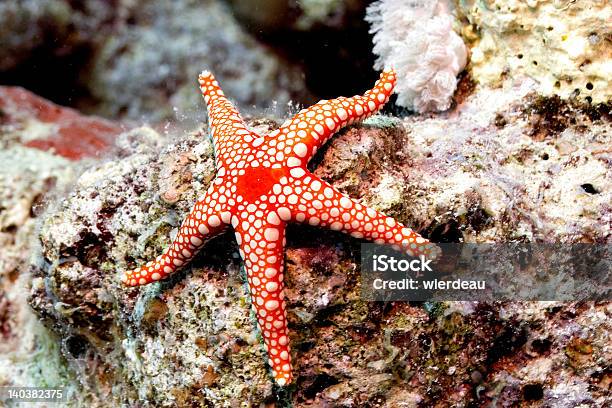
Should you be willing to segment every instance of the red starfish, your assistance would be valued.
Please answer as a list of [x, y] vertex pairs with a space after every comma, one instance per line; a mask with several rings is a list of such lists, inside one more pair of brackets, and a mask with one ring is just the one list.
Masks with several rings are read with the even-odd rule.
[[212, 74], [205, 71], [199, 77], [200, 87], [207, 104], [216, 157], [217, 174], [203, 198], [197, 202], [183, 223], [172, 245], [155, 260], [124, 275], [123, 282], [131, 286], [146, 284], [163, 279], [191, 260], [206, 240], [219, 233], [229, 224], [233, 226], [247, 274], [251, 297], [276, 383], [282, 386], [292, 381], [291, 361], [288, 335], [286, 305], [283, 292], [283, 250], [285, 243], [285, 227], [288, 222], [306, 223], [349, 233], [354, 237], [390, 244], [413, 255], [436, 256], [438, 248], [407, 227], [390, 218], [347, 197], [306, 169], [307, 162], [327, 140], [342, 127], [373, 115], [388, 101], [396, 80], [394, 71], [388, 70], [382, 73], [379, 81], [362, 96], [321, 101], [315, 105], [298, 113], [295, 117], [268, 135], [259, 135], [248, 129], [238, 112], [226, 98]]

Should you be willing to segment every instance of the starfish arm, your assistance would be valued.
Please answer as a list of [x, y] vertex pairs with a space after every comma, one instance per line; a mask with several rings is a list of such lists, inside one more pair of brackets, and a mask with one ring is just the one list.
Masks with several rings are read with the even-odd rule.
[[233, 105], [225, 96], [214, 76], [209, 71], [203, 71], [199, 77], [199, 82], [201, 91], [207, 105], [209, 120], [215, 151], [219, 164], [223, 165], [231, 155], [230, 149], [234, 143], [240, 142], [244, 139], [248, 142], [252, 141], [256, 135], [248, 129], [238, 111]]
[[[373, 209], [363, 205], [342, 194], [327, 182], [310, 173], [304, 173], [300, 181], [303, 186], [301, 195], [296, 194], [297, 200], [287, 200], [286, 204], [291, 220], [317, 226], [325, 227], [346, 233], [356, 238], [362, 238], [376, 243], [393, 245], [397, 250], [402, 250], [412, 256], [423, 255], [434, 260], [439, 254], [439, 248], [406, 226], [387, 216]], [[289, 214], [285, 214], [286, 219]]]
[[[281, 221], [275, 212], [271, 212], [267, 215], [250, 221], [245, 220], [233, 222], [237, 241], [240, 246], [240, 253], [245, 266], [252, 304], [257, 318], [258, 327], [262, 335], [275, 381], [281, 386], [289, 384], [292, 380], [292, 371], [287, 322], [286, 303], [284, 299], [283, 251], [285, 240], [285, 223]], [[260, 225], [256, 230], [252, 225]]]
[[176, 271], [191, 260], [195, 256], [206, 240], [210, 239], [224, 230], [226, 225], [223, 220], [229, 218], [228, 213], [220, 213], [215, 210], [216, 204], [211, 198], [211, 194], [215, 187], [213, 183], [205, 196], [197, 202], [192, 210], [183, 222], [172, 244], [159, 256], [155, 260], [133, 270], [124, 273], [122, 280], [125, 285], [134, 286], [148, 284], [165, 278]]
[[288, 122], [282, 125], [276, 134], [276, 139], [281, 142], [286, 139], [294, 141], [294, 153], [303, 164], [307, 163], [320, 147], [324, 145], [330, 137], [343, 127], [354, 122], [363, 120], [379, 111], [388, 100], [393, 90], [396, 80], [396, 76], [394, 70], [384, 70], [374, 87], [361, 96], [354, 96], [350, 98], [342, 97], [331, 100], [323, 100], [312, 106], [301, 111]]

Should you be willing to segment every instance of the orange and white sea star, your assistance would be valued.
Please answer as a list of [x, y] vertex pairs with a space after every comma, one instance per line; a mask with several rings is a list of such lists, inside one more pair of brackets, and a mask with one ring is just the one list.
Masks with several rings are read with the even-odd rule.
[[309, 108], [303, 110], [276, 130], [267, 135], [259, 135], [248, 128], [236, 109], [226, 98], [212, 74], [205, 71], [199, 76], [199, 82], [208, 110], [216, 160], [216, 177], [204, 195], [195, 205], [184, 221], [173, 243], [155, 260], [123, 275], [123, 283], [132, 286], [148, 284], [165, 278], [190, 261], [206, 241], [232, 224], [245, 266], [252, 301], [276, 382], [282, 386], [292, 382], [292, 373], [286, 307], [283, 290], [283, 250], [285, 243], [285, 229], [288, 222], [306, 223], [348, 233], [354, 237], [392, 245], [413, 255], [437, 256], [438, 248], [404, 225], [338, 192], [335, 188], [306, 169], [306, 165], [318, 149], [340, 128], [373, 115], [388, 101], [396, 80], [394, 71], [386, 69], [372, 89], [360, 96], [321, 101]]

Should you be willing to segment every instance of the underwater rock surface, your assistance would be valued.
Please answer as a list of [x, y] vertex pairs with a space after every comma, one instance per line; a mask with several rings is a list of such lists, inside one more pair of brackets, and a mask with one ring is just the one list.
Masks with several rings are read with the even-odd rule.
[[12, 87], [0, 87], [0, 373], [0, 386], [18, 386], [65, 387], [68, 395], [77, 392], [77, 383], [60, 352], [61, 340], [43, 326], [28, 304], [27, 299], [31, 284], [31, 276], [28, 272], [32, 254], [39, 252], [39, 221], [47, 206], [64, 196], [71, 187], [84, 161], [102, 154], [115, 144], [114, 137], [123, 130], [119, 125], [102, 119], [80, 115], [76, 111], [58, 106], [23, 89]]
[[2, 139], [0, 139], [0, 147], [4, 148], [17, 143], [23, 146], [51, 152], [56, 155], [72, 160], [99, 157], [110, 150], [114, 145], [115, 137], [126, 128], [112, 122], [98, 117], [82, 115], [74, 110], [57, 105], [22, 88], [0, 86], [0, 126], [2, 126]]
[[22, 85], [67, 104], [107, 117], [156, 122], [176, 117], [178, 113], [189, 116], [196, 106], [201, 106], [201, 98], [194, 88], [198, 74], [204, 69], [213, 70], [235, 102], [245, 111], [285, 110], [288, 101], [303, 98], [307, 93], [300, 70], [286, 61], [269, 48], [259, 43], [238, 24], [226, 4], [219, 0], [143, 1], [110, 2], [97, 0], [74, 1], [62, 0], [27, 0], [16, 2], [1, 2], [0, 8], [0, 79]]
[[[300, 407], [333, 406], [466, 405], [471, 402], [510, 405], [525, 403], [553, 406], [603, 406], [610, 397], [610, 342], [612, 307], [607, 303], [513, 302], [371, 303], [360, 300], [359, 241], [341, 234], [297, 225], [288, 230], [286, 258], [286, 289], [296, 383], [290, 391], [277, 392], [265, 365], [264, 350], [251, 315], [237, 248], [231, 233], [210, 240], [187, 268], [166, 281], [138, 288], [122, 287], [119, 273], [158, 255], [169, 244], [186, 213], [214, 176], [213, 156], [207, 128], [164, 136], [145, 126], [122, 134], [117, 140], [117, 158], [94, 164], [81, 173], [71, 193], [46, 213], [40, 231], [41, 255], [33, 262], [30, 303], [45, 324], [59, 339], [66, 364], [80, 381], [80, 398], [91, 406], [126, 405], [159, 406], [258, 406], [276, 401]], [[532, 241], [609, 243], [612, 189], [611, 130], [609, 108], [585, 108], [535, 94], [536, 83], [526, 81], [519, 86], [479, 92], [466, 97], [457, 108], [443, 115], [397, 119], [379, 115], [341, 132], [311, 162], [314, 172], [351, 196], [385, 212], [439, 242]], [[266, 131], [279, 126], [274, 121], [251, 121], [256, 130]]]
[[119, 115], [139, 119], [144, 114], [154, 121], [174, 116], [172, 106], [180, 112], [188, 112], [201, 105], [201, 96], [194, 89], [198, 74], [205, 69], [213, 71], [223, 85], [225, 90], [244, 111], [271, 108], [270, 101], [275, 101], [283, 109], [288, 102], [304, 93], [303, 79], [299, 71], [248, 35], [238, 24], [221, 1], [209, 0], [205, 1], [158, 1], [139, 3], [123, 11], [131, 17], [101, 43], [94, 62], [90, 82], [93, 95], [102, 101], [101, 112], [113, 116]]
[[84, 44], [93, 40], [113, 18], [113, 5], [108, 2], [95, 0], [84, 0], [77, 3], [63, 0], [21, 0], [0, 2], [0, 39], [2, 43], [0, 50], [0, 71], [17, 68], [29, 59], [38, 57], [44, 54], [60, 58], [76, 51]]
[[[29, 306], [27, 300], [31, 276], [27, 272], [32, 252], [39, 245], [37, 223], [46, 203], [54, 194], [66, 190], [76, 173], [72, 161], [32, 148], [28, 148], [17, 144], [0, 151], [0, 386], [23, 386], [72, 387], [73, 379], [59, 352], [58, 340], [42, 324]], [[0, 139], [6, 133], [0, 128]]]
[[484, 86], [497, 86], [507, 78], [515, 79], [527, 76], [538, 82], [538, 93], [547, 96], [557, 95], [565, 99], [572, 97], [591, 103], [606, 103], [612, 99], [612, 87], [610, 82], [612, 77], [612, 47], [610, 43], [610, 22], [612, 18], [612, 9], [606, 0], [580, 1], [554, 0], [501, 1], [497, 0], [477, 1], [473, 0], [458, 1], [458, 10], [468, 22], [463, 29], [464, 38], [472, 44], [471, 62], [473, 78]]

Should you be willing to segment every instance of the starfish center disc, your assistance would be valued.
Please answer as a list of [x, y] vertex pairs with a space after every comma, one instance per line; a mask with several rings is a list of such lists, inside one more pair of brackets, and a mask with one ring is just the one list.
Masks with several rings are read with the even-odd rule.
[[238, 176], [238, 179], [236, 183], [237, 190], [237, 194], [241, 195], [247, 202], [254, 202], [260, 197], [269, 193], [274, 185], [286, 174], [286, 170], [279, 168], [269, 168], [259, 166], [261, 167], [252, 167], [246, 168], [245, 174]]

